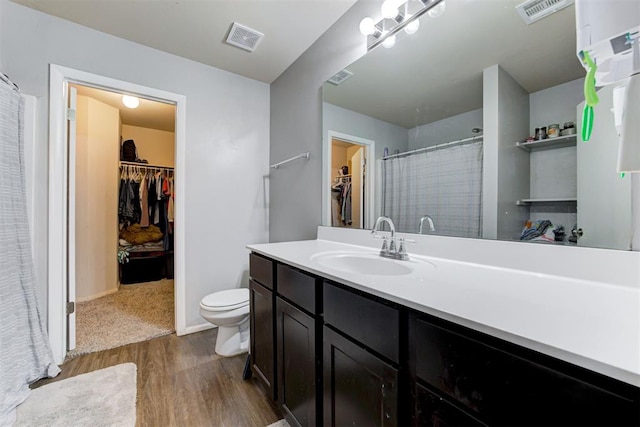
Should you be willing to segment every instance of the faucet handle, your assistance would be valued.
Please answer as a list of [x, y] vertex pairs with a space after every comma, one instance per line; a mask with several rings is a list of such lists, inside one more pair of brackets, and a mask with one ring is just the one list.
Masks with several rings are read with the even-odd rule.
[[397, 255], [398, 259], [403, 260], [407, 260], [409, 259], [407, 251], [406, 252], [405, 242], [409, 242], [414, 243], [416, 242], [413, 240], [407, 240], [403, 238], [399, 238], [399, 247], [397, 253]]
[[381, 255], [390, 253], [389, 252], [388, 241], [386, 236], [381, 236], [379, 237], [383, 239], [383, 242], [380, 252]]
[[402, 244], [402, 242], [411, 243], [416, 243], [416, 240], [413, 239], [399, 238], [399, 240]]

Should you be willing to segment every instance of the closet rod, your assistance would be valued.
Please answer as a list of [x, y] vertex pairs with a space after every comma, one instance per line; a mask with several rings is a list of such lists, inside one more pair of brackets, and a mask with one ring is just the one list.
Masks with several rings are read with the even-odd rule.
[[160, 165], [156, 165], [144, 163], [134, 162], [124, 161], [120, 161], [120, 165], [124, 165], [137, 166], [143, 168], [169, 169], [173, 171], [174, 167], [164, 166]]
[[482, 135], [472, 137], [439, 144], [423, 148], [413, 150], [401, 153], [390, 155], [382, 158], [382, 160], [392, 159], [393, 158], [402, 157], [422, 152], [427, 151], [435, 150], [448, 147], [452, 145], [463, 144], [467, 142], [471, 142], [477, 139], [479, 140], [484, 139]]

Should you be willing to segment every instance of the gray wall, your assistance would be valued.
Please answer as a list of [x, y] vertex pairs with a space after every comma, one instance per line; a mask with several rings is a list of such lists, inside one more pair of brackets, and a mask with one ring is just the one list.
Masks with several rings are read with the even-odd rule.
[[323, 105], [323, 111], [322, 134], [323, 144], [329, 143], [328, 138], [328, 131], [334, 131], [375, 141], [375, 159], [382, 158], [384, 147], [388, 147], [390, 155], [396, 150], [402, 152], [406, 151], [408, 146], [408, 134], [407, 129], [397, 125], [386, 122], [340, 107], [324, 102]]
[[410, 151], [411, 150], [471, 137], [477, 135], [472, 132], [472, 128], [483, 128], [483, 109], [481, 108], [464, 113], [424, 125], [413, 128], [409, 130], [409, 141], [408, 146]]
[[503, 69], [499, 67], [499, 83], [498, 87], [499, 105], [499, 148], [498, 171], [498, 239], [513, 240], [518, 240], [524, 224], [528, 218], [529, 213], [526, 207], [516, 205], [516, 201], [529, 191], [530, 166], [528, 153], [516, 147], [516, 142], [521, 140], [528, 127], [529, 119], [529, 94]]
[[[47, 236], [48, 142], [48, 115], [49, 63], [55, 64], [184, 95], [186, 99], [186, 171], [176, 171], [177, 179], [185, 179], [186, 193], [178, 196], [184, 198], [186, 207], [183, 229], [185, 234], [187, 327], [208, 323], [199, 316], [199, 302], [203, 296], [214, 291], [246, 285], [246, 271], [248, 267], [246, 244], [268, 241], [268, 212], [263, 177], [268, 174], [269, 126], [269, 85], [102, 33], [4, 0], [0, 0], [0, 49], [3, 69], [20, 87], [23, 93], [34, 95], [39, 98], [37, 154], [36, 199], [34, 229], [36, 236]], [[47, 237], [42, 244], [36, 247], [35, 258], [39, 280], [38, 295], [46, 317], [47, 285]]]
[[381, 1], [360, 0], [282, 74], [271, 86], [271, 99], [270, 162], [274, 163], [306, 151], [310, 152], [311, 158], [307, 161], [301, 160], [272, 171], [269, 176], [270, 212], [270, 242], [315, 239], [317, 226], [321, 224], [322, 152], [322, 85], [330, 77], [366, 53], [365, 37], [359, 32], [359, 23], [363, 17], [378, 14]]
[[513, 240], [517, 240], [528, 215], [528, 208], [516, 205], [516, 201], [529, 195], [529, 153], [516, 148], [516, 141], [523, 140], [529, 126], [529, 94], [505, 71], [497, 64], [483, 71], [484, 156], [483, 161], [483, 237]]

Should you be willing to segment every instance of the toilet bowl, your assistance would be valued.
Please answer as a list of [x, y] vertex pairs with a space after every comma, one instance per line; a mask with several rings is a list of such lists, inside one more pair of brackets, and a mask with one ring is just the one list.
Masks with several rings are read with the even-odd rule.
[[232, 356], [247, 352], [249, 340], [249, 290], [245, 288], [233, 289], [216, 292], [203, 297], [200, 303], [200, 315], [205, 319], [211, 323], [218, 326], [218, 331], [215, 348], [215, 352], [222, 356]]

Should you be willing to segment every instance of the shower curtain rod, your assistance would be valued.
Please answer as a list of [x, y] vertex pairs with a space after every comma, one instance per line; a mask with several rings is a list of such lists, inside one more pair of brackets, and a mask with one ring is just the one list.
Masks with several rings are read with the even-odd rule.
[[19, 91], [19, 87], [14, 83], [13, 83], [7, 75], [1, 72], [0, 73], [0, 80], [1, 80], [5, 83], [11, 86], [15, 91]]
[[479, 135], [473, 137], [462, 139], [436, 145], [418, 149], [413, 150], [401, 153], [391, 155], [381, 158], [384, 160], [406, 156], [416, 154], [420, 152], [428, 151], [445, 148], [449, 147], [453, 145], [462, 144], [476, 140], [483, 139], [483, 135]]

